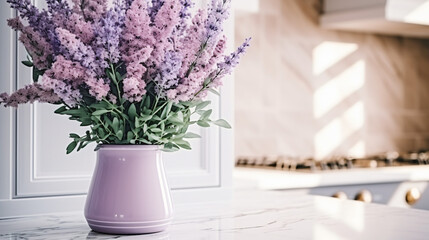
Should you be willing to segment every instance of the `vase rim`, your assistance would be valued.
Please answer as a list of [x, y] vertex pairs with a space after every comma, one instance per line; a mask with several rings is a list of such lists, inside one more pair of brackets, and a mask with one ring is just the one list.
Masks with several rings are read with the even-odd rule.
[[124, 144], [100, 144], [97, 146], [97, 150], [103, 149], [104, 150], [150, 150], [160, 150], [162, 149], [162, 145], [142, 145]]

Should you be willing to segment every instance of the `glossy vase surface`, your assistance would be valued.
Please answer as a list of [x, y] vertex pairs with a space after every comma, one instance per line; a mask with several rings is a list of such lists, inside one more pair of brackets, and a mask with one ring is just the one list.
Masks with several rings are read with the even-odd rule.
[[102, 145], [97, 152], [97, 161], [87, 198], [85, 208], [85, 217], [91, 229], [98, 232], [114, 234], [140, 234], [157, 232], [165, 230], [171, 222], [173, 210], [169, 187], [167, 181], [162, 158], [162, 153], [159, 146], [127, 145]]

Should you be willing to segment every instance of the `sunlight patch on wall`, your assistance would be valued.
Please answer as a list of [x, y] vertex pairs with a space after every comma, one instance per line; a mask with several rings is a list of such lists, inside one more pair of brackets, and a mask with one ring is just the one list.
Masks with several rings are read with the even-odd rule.
[[366, 156], [366, 149], [365, 142], [362, 140], [361, 140], [351, 147], [348, 151], [348, 155], [354, 158], [362, 158]]
[[313, 50], [313, 74], [318, 75], [322, 73], [358, 49], [358, 45], [353, 43], [349, 43], [333, 42], [326, 41], [316, 46]]
[[404, 17], [404, 21], [409, 23], [422, 24], [429, 24], [429, 1], [426, 1], [412, 11]]
[[316, 133], [314, 142], [315, 148], [315, 155], [316, 159], [324, 159], [330, 156], [331, 153], [344, 142], [345, 138], [346, 139], [354, 133], [358, 131], [364, 126], [365, 120], [365, 111], [363, 102], [357, 102], [346, 111], [321, 129], [320, 131]]
[[314, 114], [315, 118], [320, 118], [345, 99], [349, 96], [363, 87], [365, 82], [365, 63], [362, 59], [348, 68], [340, 74], [316, 90], [313, 98], [314, 104]]

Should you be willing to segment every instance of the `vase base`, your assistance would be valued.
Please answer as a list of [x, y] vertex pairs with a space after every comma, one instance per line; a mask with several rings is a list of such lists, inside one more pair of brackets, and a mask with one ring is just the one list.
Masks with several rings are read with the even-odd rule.
[[164, 231], [171, 223], [171, 219], [163, 220], [159, 221], [141, 222], [117, 222], [103, 221], [93, 220], [87, 219], [88, 224], [93, 231], [101, 233], [114, 234], [126, 235], [139, 234], [146, 234], [160, 232]]

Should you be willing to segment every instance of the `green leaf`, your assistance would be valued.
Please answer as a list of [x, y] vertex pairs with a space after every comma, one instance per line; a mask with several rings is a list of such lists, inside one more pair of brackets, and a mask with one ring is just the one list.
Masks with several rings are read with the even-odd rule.
[[167, 105], [163, 110], [161, 115], [161, 119], [165, 119], [170, 112], [172, 107], [173, 103], [171, 100], [170, 103], [169, 101]]
[[177, 117], [173, 116], [172, 116], [168, 118], [168, 122], [169, 121], [176, 124], [183, 124], [183, 120], [182, 120]]
[[98, 128], [98, 134], [100, 138], [104, 138], [105, 136], [105, 130], [104, 132], [103, 128]]
[[201, 118], [200, 119], [204, 120], [209, 118], [212, 113], [212, 110], [211, 109], [206, 111], [202, 114], [201, 113]]
[[63, 111], [62, 114], [64, 114], [76, 116], [80, 116], [85, 115], [85, 114], [84, 110], [80, 109], [68, 109], [70, 110]]
[[148, 137], [150, 141], [151, 140], [159, 141], [161, 138], [155, 134], [151, 133], [148, 133]]
[[136, 108], [134, 104], [131, 104], [128, 110], [128, 115], [129, 115], [131, 119], [133, 119], [137, 116], [136, 109]]
[[116, 78], [118, 82], [122, 81], [123, 77], [121, 76], [119, 72], [116, 72]]
[[107, 103], [103, 101], [104, 102], [99, 102], [91, 104], [91, 105], [88, 107], [93, 108], [97, 110], [107, 109], [111, 109], [111, 106]]
[[192, 149], [190, 143], [184, 140], [176, 140], [173, 142], [182, 148], [189, 150], [191, 150]]
[[78, 149], [77, 147], [77, 152], [79, 152], [84, 146], [84, 144], [83, 146], [84, 142], [79, 142]]
[[153, 117], [150, 115], [146, 115], [148, 116], [143, 116], [139, 119], [142, 121], [146, 121], [151, 119]]
[[149, 129], [154, 133], [158, 133], [162, 132], [162, 130], [158, 128], [151, 128], [153, 129]]
[[162, 150], [166, 152], [174, 152], [179, 150], [180, 149], [176, 144], [169, 142], [171, 143], [167, 143], [165, 144], [163, 149]]
[[72, 152], [76, 147], [77, 146], [77, 142], [75, 141], [71, 142], [67, 147], [66, 150], [66, 154], [68, 154]]
[[134, 135], [132, 131], [129, 131], [127, 134], [127, 140], [129, 141], [134, 138]]
[[37, 82], [40, 75], [43, 75], [43, 71], [38, 70], [36, 67], [33, 67], [32, 74], [33, 82]]
[[24, 60], [26, 61], [22, 61], [22, 64], [28, 67], [33, 67], [34, 65], [32, 64], [34, 63], [28, 60]]
[[165, 133], [170, 134], [168, 133], [173, 133], [178, 131], [177, 128], [167, 128], [165, 131]]
[[208, 85], [212, 80], [212, 78], [211, 77], [207, 77], [204, 81], [203, 85], [204, 83], [204, 87]]
[[75, 138], [73, 139], [77, 138], [81, 138], [80, 137], [78, 134], [72, 133], [68, 136], [71, 138]]
[[113, 121], [112, 122], [112, 127], [115, 133], [116, 132], [119, 130], [119, 121], [117, 117], [114, 117]]
[[108, 71], [109, 78], [115, 82], [116, 82], [116, 78], [115, 75], [112, 74], [112, 72]]
[[61, 106], [60, 108], [56, 109], [54, 113], [58, 114], [62, 114], [63, 112], [67, 110], [66, 106]]
[[92, 113], [93, 116], [99, 116], [104, 114], [110, 112], [110, 110], [102, 109], [103, 110], [98, 110]]
[[152, 144], [151, 142], [145, 139], [142, 138], [137, 140], [141, 142], [149, 145]]
[[139, 128], [140, 127], [140, 123], [139, 118], [135, 118], [134, 125], [135, 128]]
[[230, 124], [225, 120], [224, 119], [221, 119], [217, 120], [212, 122], [212, 123], [218, 126], [225, 128], [230, 129], [232, 128]]
[[218, 96], [220, 96], [220, 93], [214, 89], [210, 88], [207, 90], [214, 94]]
[[185, 134], [184, 138], [189, 138], [187, 139], [196, 138], [201, 138], [201, 136], [195, 133], [189, 132]]
[[210, 127], [210, 124], [205, 121], [201, 120], [200, 120], [196, 122], [198, 123], [197, 124], [202, 127]]
[[88, 126], [92, 125], [92, 121], [91, 118], [80, 118], [81, 123], [80, 126]]
[[120, 131], [116, 132], [116, 137], [120, 140], [122, 140], [123, 136], [123, 131], [122, 130], [118, 130]]
[[196, 106], [195, 111], [197, 111], [203, 109], [208, 106], [211, 102], [212, 101], [205, 101], [200, 103]]
[[151, 100], [150, 102], [150, 97], [146, 97], [144, 101], [144, 105], [148, 110], [150, 108]]

